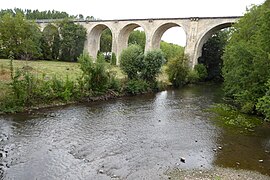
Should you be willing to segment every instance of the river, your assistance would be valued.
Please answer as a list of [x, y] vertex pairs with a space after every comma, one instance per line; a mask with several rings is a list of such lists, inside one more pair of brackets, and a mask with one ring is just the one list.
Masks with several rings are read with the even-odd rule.
[[215, 103], [221, 101], [220, 86], [207, 84], [187, 87], [177, 90], [168, 90], [157, 93], [131, 97], [125, 97], [107, 101], [39, 110], [29, 114], [23, 113], [5, 116], [0, 116], [0, 179], [18, 179], [22, 180], [41, 179], [161, 179], [165, 177], [163, 173], [173, 168], [202, 170], [218, 167], [250, 170], [270, 176], [270, 127], [268, 123], [257, 128], [251, 133], [242, 133], [220, 126], [211, 118], [212, 114], [203, 110]]

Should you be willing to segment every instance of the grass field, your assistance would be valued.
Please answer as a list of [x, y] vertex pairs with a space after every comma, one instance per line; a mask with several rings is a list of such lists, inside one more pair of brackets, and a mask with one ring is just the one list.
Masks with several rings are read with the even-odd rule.
[[[75, 79], [79, 78], [82, 73], [81, 69], [80, 68], [80, 64], [75, 62], [71, 62], [51, 61], [44, 61], [40, 60], [34, 61], [14, 60], [13, 63], [14, 69], [18, 68], [19, 69], [26, 69], [29, 71], [34, 75], [39, 78], [44, 76], [50, 78], [54, 76], [65, 79], [68, 75], [68, 78], [72, 80], [77, 80]], [[8, 84], [9, 83], [11, 79], [10, 74], [10, 60], [6, 59], [0, 59], [0, 101], [8, 92], [10, 90]], [[117, 78], [122, 79], [126, 77], [124, 75], [118, 66], [110, 66], [110, 72], [114, 72]]]
[[[64, 79], [67, 77], [71, 80], [75, 80], [81, 76], [82, 72], [80, 68], [80, 64], [76, 62], [71, 62], [51, 61], [47, 61], [41, 60], [33, 61], [15, 60], [14, 59], [13, 64], [15, 70], [17, 68], [22, 70], [24, 69], [29, 71], [35, 76], [40, 78], [44, 76], [50, 78], [54, 76]], [[11, 79], [10, 74], [10, 60], [6, 59], [0, 59], [0, 101], [10, 90], [8, 84], [9, 83]], [[126, 77], [118, 66], [111, 66], [108, 64], [110, 72], [114, 74], [118, 79], [123, 79]], [[162, 72], [158, 77], [159, 81], [167, 82], [168, 84], [168, 78], [165, 72], [165, 66], [163, 66], [162, 71]]]

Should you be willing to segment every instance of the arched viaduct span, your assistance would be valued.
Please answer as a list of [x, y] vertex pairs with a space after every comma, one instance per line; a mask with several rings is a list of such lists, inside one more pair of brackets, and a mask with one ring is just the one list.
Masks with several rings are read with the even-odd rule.
[[[98, 51], [100, 47], [100, 41], [101, 33], [107, 28], [111, 29], [112, 35], [112, 50], [116, 55], [117, 59], [117, 63], [122, 50], [128, 46], [128, 39], [130, 34], [135, 28], [140, 27], [144, 29], [146, 36], [146, 40], [145, 51], [156, 49], [160, 47], [161, 38], [165, 31], [172, 27], [176, 27], [177, 26], [182, 27], [186, 34], [186, 40], [185, 53], [189, 55], [190, 59], [190, 66], [194, 67], [195, 64], [197, 64], [197, 60], [201, 53], [203, 44], [205, 43], [212, 34], [221, 29], [229, 27], [237, 21], [241, 16], [230, 16], [228, 17], [201, 17], [179, 18], [169, 18], [147, 19], [132, 19], [110, 20], [94, 20], [90, 21], [84, 20], [74, 20], [74, 22], [83, 26], [87, 29], [87, 39], [85, 43], [85, 49], [91, 56], [96, 57]], [[36, 20], [42, 29], [49, 23], [53, 22], [53, 20]]]

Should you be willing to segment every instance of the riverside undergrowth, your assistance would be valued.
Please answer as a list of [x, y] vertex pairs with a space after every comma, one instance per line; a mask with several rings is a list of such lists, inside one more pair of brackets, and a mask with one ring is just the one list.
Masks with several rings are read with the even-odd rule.
[[114, 77], [114, 73], [109, 71], [109, 69], [104, 62], [97, 61], [96, 63], [93, 63], [93, 58], [84, 54], [79, 57], [79, 61], [81, 64], [82, 75], [73, 80], [66, 76], [65, 78], [57, 76], [48, 77], [45, 73], [41, 78], [33, 74], [30, 69], [18, 68], [14, 68], [12, 56], [10, 59], [10, 76], [11, 80], [8, 86], [10, 90], [0, 101], [0, 113], [13, 113], [22, 111], [36, 107], [52, 106], [56, 104], [65, 104], [78, 101], [83, 101], [89, 99], [92, 97], [107, 95], [108, 93], [113, 96], [117, 96], [121, 90], [120, 83], [118, 79]]
[[232, 128], [238, 128], [242, 130], [253, 131], [254, 128], [262, 124], [264, 122], [260, 118], [256, 116], [252, 116], [247, 114], [242, 113], [233, 106], [226, 104], [214, 104], [212, 107], [207, 109], [208, 112], [213, 112], [215, 113], [213, 117], [214, 120], [216, 120], [223, 125]]

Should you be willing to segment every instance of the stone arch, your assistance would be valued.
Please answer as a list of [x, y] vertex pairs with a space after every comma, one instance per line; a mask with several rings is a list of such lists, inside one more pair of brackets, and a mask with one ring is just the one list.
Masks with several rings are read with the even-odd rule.
[[192, 67], [193, 67], [197, 64], [199, 56], [200, 57], [202, 53], [202, 48], [203, 46], [212, 35], [216, 32], [223, 29], [230, 27], [235, 23], [233, 22], [228, 22], [220, 24], [208, 29], [200, 38], [197, 42], [195, 47], [196, 51], [195, 52], [195, 57], [194, 55], [195, 59], [193, 60]]
[[118, 44], [117, 42], [118, 48], [117, 47], [118, 51], [118, 57], [119, 57], [123, 49], [127, 48], [128, 46], [128, 40], [131, 32], [135, 29], [139, 27], [140, 27], [144, 30], [146, 34], [146, 40], [148, 35], [146, 31], [145, 31], [146, 29], [143, 25], [136, 23], [131, 23], [126, 25], [119, 31], [118, 40]]
[[107, 28], [111, 30], [111, 32], [112, 32], [111, 28], [104, 24], [98, 24], [91, 28], [91, 29], [87, 36], [87, 46], [85, 47], [89, 48], [87, 50], [92, 57], [95, 58], [97, 57], [98, 50], [100, 49], [100, 40], [102, 32]]
[[160, 47], [160, 45], [161, 39], [164, 33], [169, 29], [173, 27], [179, 27], [183, 28], [183, 29], [186, 35], [187, 35], [186, 30], [182, 27], [184, 26], [182, 26], [178, 24], [173, 22], [171, 22], [163, 24], [157, 28], [154, 32], [152, 37], [152, 41], [150, 42], [152, 42], [151, 47], [153, 49], [159, 49]]

